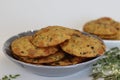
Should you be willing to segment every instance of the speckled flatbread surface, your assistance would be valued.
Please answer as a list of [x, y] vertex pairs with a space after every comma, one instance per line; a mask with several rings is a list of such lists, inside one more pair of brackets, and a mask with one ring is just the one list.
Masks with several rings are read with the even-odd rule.
[[60, 26], [49, 26], [44, 28], [43, 28], [38, 31], [34, 34], [32, 42], [35, 46], [40, 47], [45, 47], [54, 46], [59, 44], [65, 41], [66, 40], [70, 39], [72, 34], [77, 33], [75, 34], [80, 34], [80, 32], [74, 29], [72, 29]]
[[72, 38], [65, 42], [61, 44], [61, 48], [66, 52], [72, 55], [74, 55], [80, 57], [94, 57], [98, 55], [103, 54], [105, 50], [105, 46], [104, 48], [105, 45], [98, 39], [92, 36], [87, 36], [83, 34], [81, 36], [75, 35], [72, 36]]
[[83, 30], [86, 32], [97, 35], [98, 36], [102, 38], [103, 39], [108, 39], [115, 40], [113, 39], [119, 40], [119, 33], [120, 33], [119, 29], [120, 25], [119, 26], [120, 23], [117, 21], [116, 21], [109, 17], [101, 17], [101, 18], [94, 20], [92, 20], [88, 22], [83, 26]]
[[31, 42], [32, 36], [26, 36], [18, 38], [12, 42], [11, 47], [11, 48], [13, 52], [13, 54], [20, 56], [28, 57], [33, 58], [47, 56], [51, 54], [54, 54], [57, 50], [57, 48], [55, 47], [39, 48], [35, 47]]
[[16, 57], [15, 55], [16, 58], [20, 60], [28, 63], [37, 64], [49, 63], [57, 61], [63, 58], [64, 57], [64, 53], [61, 51], [59, 51], [54, 54], [49, 55], [49, 56], [37, 58], [33, 58], [23, 57]]

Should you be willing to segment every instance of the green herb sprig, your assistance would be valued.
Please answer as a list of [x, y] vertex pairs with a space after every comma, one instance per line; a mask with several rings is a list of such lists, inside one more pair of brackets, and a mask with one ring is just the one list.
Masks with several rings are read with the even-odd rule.
[[15, 79], [21, 75], [19, 74], [14, 74], [16, 75], [11, 74], [9, 75], [4, 75], [0, 80], [11, 80]]
[[111, 49], [104, 54], [103, 58], [99, 59], [95, 64], [93, 64], [92, 73], [93, 74], [89, 75], [93, 77], [93, 80], [97, 80], [101, 78], [104, 80], [120, 80], [120, 49], [117, 47], [115, 47]]

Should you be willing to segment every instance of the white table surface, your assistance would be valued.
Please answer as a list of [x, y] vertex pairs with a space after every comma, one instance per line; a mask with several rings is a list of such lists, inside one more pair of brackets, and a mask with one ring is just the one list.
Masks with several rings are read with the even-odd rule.
[[18, 66], [9, 60], [5, 57], [3, 52], [2, 49], [4, 42], [10, 37], [21, 32], [33, 29], [39, 29], [42, 27], [44, 27], [50, 25], [58, 25], [75, 28], [82, 30], [82, 25], [83, 27], [84, 23], [90, 20], [105, 16], [107, 16], [115, 19], [116, 20], [120, 21], [120, 1], [118, 0], [75, 0], [0, 0], [0, 79], [3, 75], [12, 74], [21, 74], [21, 76], [16, 80], [68, 80], [66, 79], [73, 80], [92, 80], [88, 76], [90, 72], [90, 69], [87, 69], [73, 75], [68, 76], [64, 77], [45, 77], [36, 75]]

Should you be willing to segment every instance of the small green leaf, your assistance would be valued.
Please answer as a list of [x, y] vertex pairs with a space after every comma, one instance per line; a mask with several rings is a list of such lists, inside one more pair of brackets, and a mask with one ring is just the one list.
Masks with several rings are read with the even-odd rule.
[[120, 49], [118, 47], [114, 47], [116, 48], [113, 48], [106, 52], [104, 56], [102, 57], [104, 58], [99, 59], [94, 65], [93, 63], [92, 71], [92, 75], [89, 75], [93, 77], [93, 80], [97, 80], [101, 78], [103, 78], [105, 80], [120, 80]]
[[0, 79], [1, 80], [11, 80], [15, 79], [19, 76], [21, 75], [19, 74], [15, 74], [17, 75], [9, 74], [11, 75], [6, 75], [1, 78], [3, 79]]
[[9, 77], [12, 78], [18, 78], [16, 77], [20, 76], [20, 74], [12, 75], [10, 73]]

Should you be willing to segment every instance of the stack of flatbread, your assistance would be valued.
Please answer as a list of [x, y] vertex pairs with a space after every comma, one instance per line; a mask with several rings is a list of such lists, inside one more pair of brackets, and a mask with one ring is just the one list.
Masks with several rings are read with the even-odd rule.
[[65, 27], [59, 26], [49, 26], [44, 28], [43, 28], [37, 31], [32, 35], [30, 36], [26, 36], [20, 37], [14, 40], [11, 44], [12, 55], [17, 59], [24, 62], [34, 64], [42, 65], [59, 66], [64, 66], [76, 64], [87, 61], [103, 54], [104, 54], [105, 50], [105, 46], [101, 39], [98, 38], [92, 35], [87, 34], [77, 30]]

